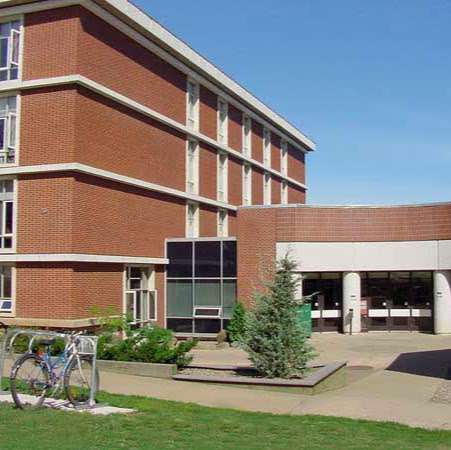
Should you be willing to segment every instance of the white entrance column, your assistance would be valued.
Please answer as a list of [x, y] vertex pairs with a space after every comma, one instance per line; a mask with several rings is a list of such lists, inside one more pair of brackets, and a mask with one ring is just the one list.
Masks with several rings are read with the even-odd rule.
[[440, 271], [434, 271], [434, 334], [442, 334], [451, 333], [451, 270], [442, 270]]
[[344, 333], [350, 333], [352, 327], [352, 333], [360, 333], [361, 329], [361, 313], [360, 309], [361, 293], [361, 278], [359, 272], [344, 272], [343, 275], [343, 329]]

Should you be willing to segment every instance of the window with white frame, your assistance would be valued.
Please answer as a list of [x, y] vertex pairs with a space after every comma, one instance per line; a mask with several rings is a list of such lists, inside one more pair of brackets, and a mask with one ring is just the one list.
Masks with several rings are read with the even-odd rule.
[[186, 168], [186, 191], [189, 193], [198, 194], [199, 188], [199, 146], [197, 141], [193, 140], [188, 140], [187, 145]]
[[270, 168], [271, 164], [271, 134], [269, 129], [265, 128], [263, 130], [263, 139], [264, 163], [265, 167]]
[[227, 145], [228, 139], [228, 104], [222, 99], [218, 99], [218, 142], [222, 144]]
[[228, 197], [228, 179], [227, 181], [228, 173], [228, 158], [227, 154], [218, 151], [217, 164], [217, 198], [219, 201], [226, 202]]
[[199, 84], [192, 80], [188, 80], [187, 85], [187, 125], [190, 129], [195, 130], [199, 130]]
[[218, 237], [227, 237], [228, 235], [228, 215], [227, 210], [223, 209], [219, 209], [218, 211], [218, 215], [217, 232]]
[[155, 285], [153, 268], [149, 267], [145, 267], [127, 266], [126, 271], [125, 302], [125, 312], [130, 320], [136, 324], [140, 324], [156, 320], [157, 318], [156, 292], [153, 285]]
[[13, 244], [14, 198], [14, 180], [0, 180], [0, 249], [12, 249]]
[[283, 139], [282, 138], [281, 145], [281, 172], [283, 176], [288, 176], [288, 153], [287, 142]]
[[18, 79], [19, 73], [20, 44], [21, 34], [21, 24], [19, 20], [8, 22], [0, 23], [0, 81], [13, 80]]
[[195, 202], [187, 202], [187, 207], [186, 230], [186, 237], [199, 237], [199, 205]]
[[263, 191], [264, 203], [266, 205], [270, 205], [271, 203], [271, 176], [269, 173], [265, 172], [264, 177], [264, 184], [263, 188], [264, 192]]
[[287, 181], [283, 180], [281, 184], [281, 204], [288, 204], [288, 186]]
[[252, 124], [251, 119], [248, 115], [244, 114], [243, 115], [243, 155], [248, 158], [252, 158], [252, 152], [251, 148], [252, 144], [251, 134]]
[[15, 161], [17, 134], [17, 96], [10, 96], [8, 97], [0, 97], [0, 164], [14, 163]]
[[252, 178], [251, 165], [249, 164], [244, 164], [243, 167], [243, 184], [242, 182], [243, 190], [243, 205], [247, 205], [245, 206], [251, 205], [252, 201]]
[[13, 311], [12, 284], [12, 268], [9, 266], [0, 265], [0, 314], [11, 314]]

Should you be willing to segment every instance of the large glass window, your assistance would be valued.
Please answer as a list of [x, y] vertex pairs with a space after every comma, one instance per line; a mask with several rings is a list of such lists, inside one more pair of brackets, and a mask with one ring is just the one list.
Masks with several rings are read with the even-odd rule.
[[17, 135], [17, 101], [15, 96], [11, 96], [9, 97], [0, 97], [0, 164], [10, 163], [14, 163], [15, 159]]
[[185, 333], [215, 333], [226, 326], [236, 300], [236, 275], [237, 271], [236, 256], [236, 242], [229, 240], [220, 241], [216, 240], [197, 240], [184, 242], [167, 242], [167, 255], [169, 259], [167, 270], [167, 326], [175, 331]]
[[10, 266], [0, 266], [0, 314], [3, 313], [10, 314], [13, 310], [12, 287], [12, 270]]
[[20, 21], [19, 20], [4, 23], [0, 23], [0, 81], [13, 80], [18, 79], [19, 71], [20, 43], [21, 30]]

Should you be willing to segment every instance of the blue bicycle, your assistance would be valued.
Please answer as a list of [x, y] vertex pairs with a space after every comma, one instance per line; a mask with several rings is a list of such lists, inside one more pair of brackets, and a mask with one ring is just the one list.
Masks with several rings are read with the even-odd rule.
[[69, 335], [63, 352], [58, 357], [51, 356], [51, 348], [56, 342], [56, 338], [38, 340], [36, 345], [45, 351], [29, 351], [17, 360], [11, 369], [10, 382], [11, 393], [17, 407], [21, 409], [28, 408], [34, 408], [42, 406], [46, 397], [59, 398], [63, 392], [69, 401], [76, 407], [87, 405], [90, 399], [92, 380], [95, 380], [94, 390], [99, 387], [99, 375], [97, 369], [93, 378], [93, 371], [92, 356], [80, 353], [80, 333]]

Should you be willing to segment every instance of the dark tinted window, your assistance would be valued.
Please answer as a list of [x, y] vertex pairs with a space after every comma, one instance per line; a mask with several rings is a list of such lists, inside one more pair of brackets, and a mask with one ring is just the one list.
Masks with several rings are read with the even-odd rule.
[[206, 241], [204, 242], [195, 242], [195, 277], [220, 278], [220, 241]]
[[223, 241], [223, 277], [237, 277], [237, 258], [236, 241]]
[[167, 277], [192, 277], [192, 254], [193, 242], [171, 242], [167, 244], [167, 256], [169, 260], [169, 264], [167, 270]]

